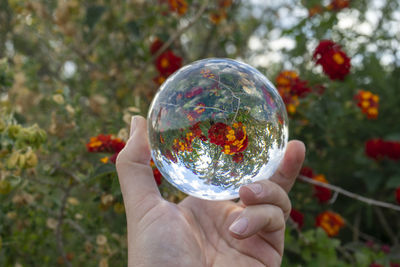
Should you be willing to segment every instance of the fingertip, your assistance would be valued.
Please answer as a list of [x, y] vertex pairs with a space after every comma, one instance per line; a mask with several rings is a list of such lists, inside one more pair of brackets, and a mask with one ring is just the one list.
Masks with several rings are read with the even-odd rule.
[[149, 164], [151, 157], [150, 149], [148, 140], [147, 129], [147, 122], [145, 118], [141, 116], [133, 116], [131, 122], [130, 133], [130, 137], [127, 142], [125, 146], [118, 155], [117, 159], [117, 165], [121, 165], [118, 163], [127, 162], [132, 162], [144, 164]]
[[304, 161], [306, 150], [305, 144], [301, 141], [297, 140], [291, 140], [288, 144], [287, 151], [285, 155], [285, 157], [289, 156], [293, 156], [296, 163], [301, 163]]
[[245, 235], [249, 226], [249, 219], [245, 217], [241, 217], [241, 218], [236, 219], [231, 225], [229, 228], [230, 234], [237, 239], [243, 239], [247, 237], [246, 235]]

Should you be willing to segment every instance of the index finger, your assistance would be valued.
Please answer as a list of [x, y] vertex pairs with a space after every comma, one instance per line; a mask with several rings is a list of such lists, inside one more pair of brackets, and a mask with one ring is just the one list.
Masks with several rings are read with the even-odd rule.
[[302, 166], [305, 156], [305, 146], [303, 142], [296, 140], [292, 140], [287, 144], [287, 148], [283, 159], [280, 165], [274, 175], [269, 179], [279, 185], [288, 193], [292, 187], [299, 172]]

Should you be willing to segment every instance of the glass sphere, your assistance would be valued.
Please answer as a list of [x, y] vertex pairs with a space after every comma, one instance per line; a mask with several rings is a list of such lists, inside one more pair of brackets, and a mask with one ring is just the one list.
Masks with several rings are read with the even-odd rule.
[[230, 59], [204, 59], [183, 67], [172, 75], [163, 83], [152, 102], [148, 115], [148, 130], [151, 153], [156, 166], [167, 181], [184, 193], [203, 199], [216, 200], [223, 200], [237, 198], [240, 187], [258, 180], [271, 178], [283, 157], [288, 138], [288, 121], [285, 106], [278, 92], [267, 78], [254, 68], [246, 64]]

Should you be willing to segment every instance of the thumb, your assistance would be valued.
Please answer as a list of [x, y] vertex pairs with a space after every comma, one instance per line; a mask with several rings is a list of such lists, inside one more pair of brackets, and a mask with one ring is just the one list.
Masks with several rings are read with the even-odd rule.
[[[132, 116], [130, 137], [125, 146], [118, 155], [116, 162], [116, 167], [127, 213], [134, 214], [140, 218], [147, 210], [139, 211], [138, 210], [132, 211], [133, 208], [138, 209], [144, 208], [148, 209], [154, 206], [161, 198], [159, 191], [154, 178], [152, 170], [149, 164], [151, 157], [147, 133], [146, 120], [140, 116]], [[148, 205], [136, 205], [136, 203], [144, 201], [145, 200]]]

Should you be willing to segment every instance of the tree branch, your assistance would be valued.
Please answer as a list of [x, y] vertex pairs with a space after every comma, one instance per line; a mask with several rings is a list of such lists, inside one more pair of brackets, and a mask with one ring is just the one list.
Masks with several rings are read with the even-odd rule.
[[150, 61], [151, 63], [165, 51], [169, 48], [169, 46], [185, 32], [190, 28], [199, 20], [206, 9], [208, 4], [208, 0], [205, 0], [203, 4], [200, 8], [199, 10], [193, 18], [187, 25], [180, 29], [175, 32], [161, 47], [152, 57]]
[[65, 193], [61, 202], [61, 204], [58, 221], [56, 229], [56, 237], [57, 245], [59, 252], [64, 260], [64, 262], [68, 267], [72, 266], [69, 260], [67, 259], [66, 254], [64, 250], [64, 246], [61, 229], [64, 219], [64, 214], [66, 206], [67, 200], [69, 196], [73, 185], [71, 184], [65, 191]]
[[298, 178], [302, 181], [315, 185], [327, 188], [338, 193], [357, 200], [368, 204], [371, 205], [385, 208], [390, 209], [397, 211], [400, 211], [400, 206], [385, 202], [380, 201], [362, 196], [351, 192], [344, 189], [340, 187], [333, 185], [317, 181], [305, 176], [299, 174]]

